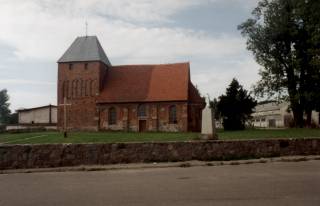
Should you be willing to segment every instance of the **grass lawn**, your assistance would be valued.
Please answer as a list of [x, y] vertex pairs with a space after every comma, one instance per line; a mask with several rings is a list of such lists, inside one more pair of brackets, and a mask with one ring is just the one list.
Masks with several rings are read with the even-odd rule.
[[[0, 134], [0, 143], [7, 144], [25, 144], [29, 143], [33, 144], [50, 143], [100, 143], [123, 142], [136, 142], [159, 141], [184, 141], [197, 139], [199, 135], [198, 133], [152, 133], [154, 132], [147, 133], [103, 132], [79, 132], [69, 133], [69, 138], [63, 138], [63, 133], [53, 132], [38, 132], [36, 133], [19, 133], [15, 134], [5, 133]], [[223, 140], [242, 139], [257, 139], [280, 138], [295, 138], [316, 137], [320, 138], [320, 129], [285, 129], [269, 130], [251, 129], [253, 130], [235, 131], [226, 131], [220, 130], [218, 131], [219, 139]]]

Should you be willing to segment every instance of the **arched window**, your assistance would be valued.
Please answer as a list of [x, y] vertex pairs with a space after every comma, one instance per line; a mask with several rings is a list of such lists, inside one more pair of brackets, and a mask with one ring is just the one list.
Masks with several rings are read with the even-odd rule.
[[71, 91], [71, 97], [74, 98], [76, 97], [77, 88], [76, 87], [77, 85], [76, 80], [74, 80], [73, 79], [72, 84], [71, 88], [72, 86]]
[[80, 96], [83, 97], [85, 96], [85, 92], [86, 88], [85, 81], [82, 79], [80, 80], [81, 84], [80, 82], [81, 87], [81, 91]]
[[171, 105], [169, 108], [169, 123], [172, 124], [176, 124], [177, 122], [177, 114], [176, 107], [175, 105]]
[[62, 97], [66, 97], [67, 95], [66, 94], [66, 90], [65, 92], [66, 88], [66, 81], [64, 81], [62, 85]]
[[146, 117], [146, 106], [143, 104], [142, 104], [138, 106], [138, 113], [137, 111], [138, 117]]
[[81, 84], [80, 80], [76, 80], [76, 97], [81, 97]]
[[85, 88], [86, 86], [85, 91], [85, 95], [86, 97], [90, 95], [90, 86], [89, 88], [90, 84], [89, 86], [90, 80], [86, 80], [85, 86], [86, 84]]
[[116, 113], [116, 109], [114, 107], [110, 107], [112, 108], [109, 108], [108, 113], [108, 121], [109, 125], [113, 125], [116, 124], [117, 117]]
[[90, 83], [90, 96], [95, 96], [96, 95], [97, 87], [97, 80], [91, 80]]
[[63, 84], [63, 97], [69, 98], [69, 93], [68, 95], [69, 91], [69, 81], [64, 81]]

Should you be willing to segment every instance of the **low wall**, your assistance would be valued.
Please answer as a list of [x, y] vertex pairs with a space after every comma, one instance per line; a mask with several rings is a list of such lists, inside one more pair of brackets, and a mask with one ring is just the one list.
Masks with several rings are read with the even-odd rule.
[[47, 167], [55, 167], [85, 165], [149, 162], [165, 162], [180, 161], [197, 160], [208, 161], [269, 157], [293, 155], [320, 155], [320, 139], [278, 139], [274, 140], [256, 140], [234, 141], [201, 141], [181, 142], [147, 143], [130, 143], [96, 144], [55, 144], [33, 145], [0, 145], [0, 169], [36, 168]]
[[23, 124], [19, 125], [7, 125], [6, 127], [6, 131], [9, 132], [15, 133], [24, 132], [29, 132], [46, 131], [56, 131], [57, 129], [57, 125], [55, 124], [49, 124], [51, 125], [45, 124]]

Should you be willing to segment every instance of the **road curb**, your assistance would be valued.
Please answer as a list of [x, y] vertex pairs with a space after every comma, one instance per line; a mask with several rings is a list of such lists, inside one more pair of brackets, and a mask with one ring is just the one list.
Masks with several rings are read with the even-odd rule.
[[30, 173], [60, 172], [73, 172], [88, 171], [86, 172], [95, 171], [107, 171], [114, 170], [137, 169], [152, 169], [161, 168], [180, 167], [184, 168], [188, 167], [211, 166], [224, 166], [228, 165], [233, 166], [237, 165], [254, 164], [262, 163], [283, 162], [295, 162], [315, 160], [320, 160], [320, 155], [316, 155], [314, 156], [287, 156], [271, 158], [266, 158], [243, 160], [219, 161], [192, 161], [180, 162], [158, 163], [154, 162], [154, 163], [123, 164], [107, 165], [85, 165], [70, 167], [41, 168], [25, 169], [0, 170], [0, 174]]

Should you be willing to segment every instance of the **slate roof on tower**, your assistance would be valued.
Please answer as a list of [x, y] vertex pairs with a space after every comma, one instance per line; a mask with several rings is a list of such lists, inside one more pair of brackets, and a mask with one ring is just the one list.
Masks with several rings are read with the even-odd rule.
[[82, 37], [77, 37], [70, 47], [68, 49], [58, 61], [58, 63], [76, 62], [89, 61], [100, 61], [104, 63], [108, 66], [112, 66], [106, 55], [97, 37], [95, 36], [84, 36]]

